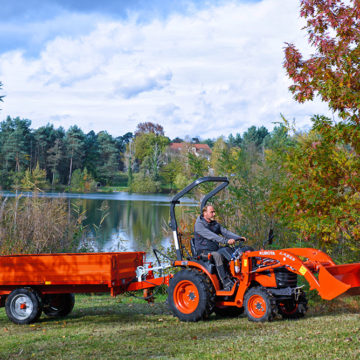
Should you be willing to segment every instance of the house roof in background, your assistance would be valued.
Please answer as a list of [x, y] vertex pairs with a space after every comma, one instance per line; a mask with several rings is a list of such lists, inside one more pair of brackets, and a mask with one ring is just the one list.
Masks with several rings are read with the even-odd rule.
[[[190, 146], [191, 147], [196, 149], [196, 151], [200, 151], [201, 150], [205, 152], [212, 153], [212, 151], [208, 144], [189, 144]], [[171, 144], [170, 145], [170, 149], [173, 150], [181, 150], [184, 144], [185, 143], [173, 143]]]

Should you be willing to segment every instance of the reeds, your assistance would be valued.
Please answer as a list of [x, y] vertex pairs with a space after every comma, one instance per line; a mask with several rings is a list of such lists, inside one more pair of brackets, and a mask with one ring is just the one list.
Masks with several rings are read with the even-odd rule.
[[19, 254], [65, 252], [75, 251], [83, 234], [83, 228], [82, 221], [86, 215], [72, 212], [65, 199], [40, 198], [34, 193], [34, 197], [28, 197], [16, 196], [13, 200], [7, 197], [0, 199], [0, 255]]

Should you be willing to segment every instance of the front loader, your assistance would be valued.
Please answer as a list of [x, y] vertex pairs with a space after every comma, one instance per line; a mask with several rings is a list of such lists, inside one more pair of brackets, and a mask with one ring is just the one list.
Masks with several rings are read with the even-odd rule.
[[170, 211], [172, 228], [177, 257], [172, 266], [181, 268], [170, 281], [168, 292], [168, 302], [173, 314], [183, 321], [196, 321], [205, 319], [213, 312], [225, 316], [235, 316], [245, 312], [250, 321], [260, 322], [272, 320], [278, 313], [284, 318], [299, 318], [304, 316], [307, 310], [307, 302], [305, 293], [298, 284], [298, 276], [303, 276], [310, 285], [310, 290], [316, 290], [323, 299], [330, 300], [340, 296], [360, 295], [360, 263], [340, 265], [336, 265], [330, 257], [322, 251], [310, 248], [297, 248], [277, 250], [263, 250], [255, 251], [249, 247], [240, 245], [229, 250], [228, 270], [235, 283], [230, 291], [222, 291], [214, 263], [210, 255], [197, 254], [193, 239], [191, 243], [191, 254], [185, 257], [177, 227], [177, 223], [175, 215], [175, 206], [180, 203], [180, 198], [197, 186], [205, 182], [216, 182], [220, 184], [203, 198], [201, 205], [201, 211], [208, 200], [228, 185], [229, 181], [224, 177], [204, 177], [195, 181], [172, 198]]

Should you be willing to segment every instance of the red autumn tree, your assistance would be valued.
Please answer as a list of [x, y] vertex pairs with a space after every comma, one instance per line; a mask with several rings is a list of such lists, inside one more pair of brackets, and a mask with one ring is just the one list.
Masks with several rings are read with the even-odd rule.
[[287, 44], [285, 51], [285, 59], [284, 66], [293, 84], [290, 89], [297, 101], [302, 102], [313, 99], [315, 95], [319, 95], [323, 101], [327, 102], [332, 110], [338, 113], [341, 118], [354, 125], [360, 125], [360, 4], [360, 0], [350, 0], [345, 2], [340, 0], [301, 0], [300, 16], [306, 19], [306, 28], [309, 38], [309, 42], [317, 51], [306, 61], [294, 44]]
[[156, 135], [164, 136], [164, 131], [163, 127], [159, 124], [155, 124], [151, 122], [143, 122], [145, 123], [140, 123], [138, 124], [135, 132], [135, 136], [136, 136], [140, 134], [147, 134], [152, 133]]

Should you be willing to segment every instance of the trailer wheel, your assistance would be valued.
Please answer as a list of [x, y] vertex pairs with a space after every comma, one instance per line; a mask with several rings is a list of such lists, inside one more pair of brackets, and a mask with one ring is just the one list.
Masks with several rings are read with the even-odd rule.
[[234, 306], [215, 306], [214, 311], [217, 316], [226, 317], [236, 317], [244, 313], [244, 309], [243, 307], [241, 308]]
[[50, 317], [62, 317], [66, 316], [71, 312], [73, 308], [75, 303], [75, 299], [74, 294], [70, 293], [63, 294], [54, 294], [46, 295], [44, 299], [44, 305], [43, 310], [46, 315]]
[[214, 298], [211, 286], [207, 280], [206, 275], [196, 270], [187, 269], [179, 271], [170, 281], [170, 284], [168, 290], [168, 304], [175, 317], [176, 316], [182, 321], [194, 322], [208, 318], [214, 308]]
[[275, 304], [274, 300], [271, 295], [264, 289], [260, 287], [254, 287], [249, 290], [246, 294], [244, 298], [244, 304], [245, 312], [247, 316], [249, 321], [260, 322], [271, 321], [273, 317]]
[[307, 301], [306, 296], [303, 292], [299, 297], [298, 301], [295, 301], [295, 299], [290, 299], [279, 302], [278, 307], [279, 314], [281, 315], [283, 319], [298, 319], [304, 317], [307, 311]]
[[22, 288], [12, 291], [6, 300], [5, 307], [8, 318], [15, 324], [29, 324], [35, 322], [40, 318], [42, 310], [42, 302], [40, 297], [37, 292], [29, 288]]

